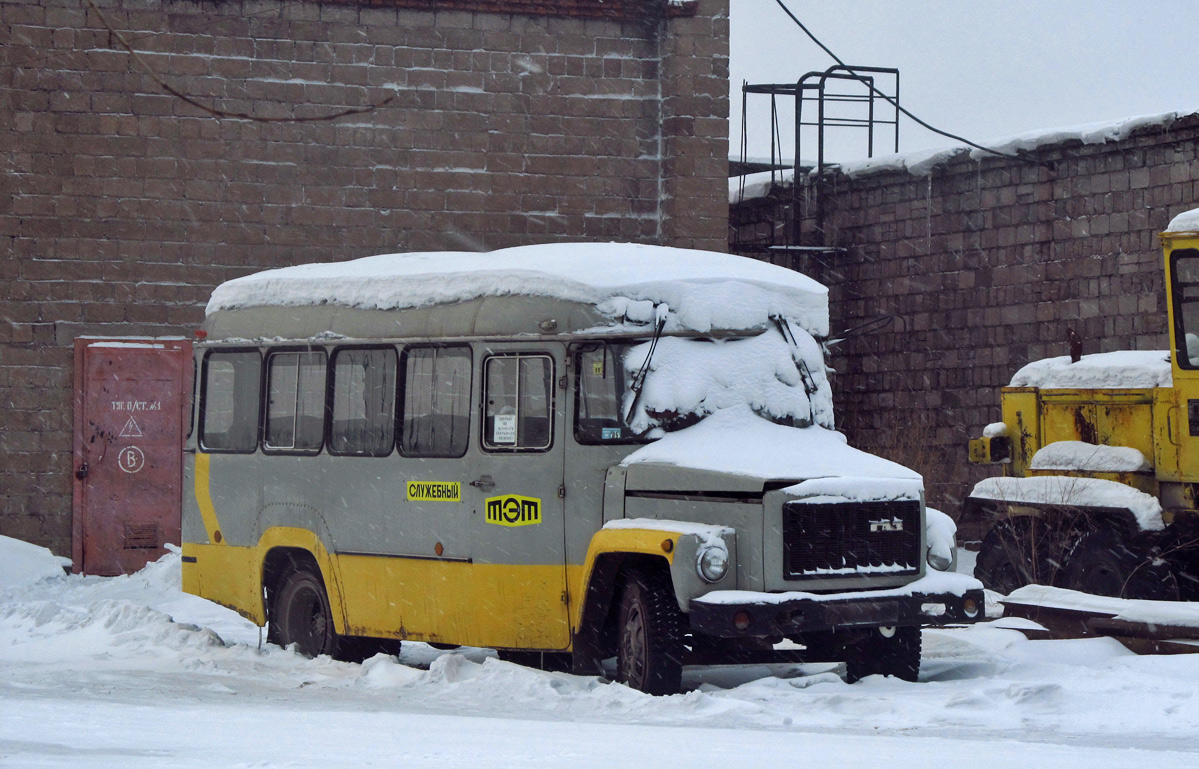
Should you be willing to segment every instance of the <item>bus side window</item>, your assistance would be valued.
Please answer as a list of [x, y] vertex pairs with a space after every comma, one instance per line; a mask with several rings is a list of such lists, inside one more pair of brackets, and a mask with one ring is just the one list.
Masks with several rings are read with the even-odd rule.
[[332, 454], [367, 456], [387, 456], [394, 445], [397, 353], [393, 348], [375, 348], [363, 349], [343, 348], [336, 351], [333, 358], [332, 409], [329, 449]]
[[404, 368], [400, 449], [405, 456], [422, 457], [462, 457], [468, 446], [470, 420], [471, 352], [470, 347], [408, 347], [403, 354]]
[[263, 449], [311, 453], [318, 452], [324, 442], [324, 422], [326, 354], [322, 351], [272, 353], [267, 359], [267, 413]]
[[237, 351], [233, 352], [212, 352], [204, 358], [203, 392], [201, 398], [201, 446], [204, 450], [220, 452], [253, 453], [258, 445], [259, 395], [261, 360], [258, 351]]
[[552, 442], [553, 370], [552, 359], [544, 355], [509, 355], [488, 358], [485, 363], [485, 412], [483, 442], [484, 448], [492, 450], [547, 450]]

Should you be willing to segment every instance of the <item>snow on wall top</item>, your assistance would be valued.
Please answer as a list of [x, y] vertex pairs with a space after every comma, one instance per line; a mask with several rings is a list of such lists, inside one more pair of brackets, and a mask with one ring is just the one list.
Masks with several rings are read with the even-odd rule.
[[[1074, 140], [1087, 144], [1099, 144], [1122, 140], [1138, 129], [1155, 126], [1167, 127], [1175, 121], [1194, 113], [1173, 111], [1164, 113], [1131, 117], [1113, 121], [1096, 122], [1065, 127], [1038, 130], [978, 143], [1003, 154], [1012, 155]], [[977, 160], [995, 156], [990, 153], [963, 146], [955, 146], [947, 148], [883, 155], [867, 159], [838, 164], [840, 171], [850, 177], [886, 172], [905, 171], [915, 176], [926, 176], [936, 167], [964, 153]], [[766, 195], [771, 187], [769, 172], [747, 179], [744, 197], [735, 181], [730, 184], [730, 204]], [[794, 171], [783, 171], [778, 184], [792, 184]]]
[[1174, 217], [1164, 231], [1170, 233], [1189, 232], [1199, 232], [1199, 209], [1194, 209], [1180, 213]]
[[270, 305], [297, 306], [330, 304], [363, 309], [402, 309], [471, 300], [484, 296], [531, 295], [595, 304], [602, 313], [621, 316], [631, 302], [665, 303], [672, 310], [665, 330], [743, 329], [765, 326], [773, 316], [789, 317], [815, 336], [828, 335], [828, 292], [824, 286], [797, 272], [752, 259], [715, 252], [635, 244], [572, 243], [525, 246], [481, 253], [435, 252], [380, 255], [332, 264], [308, 264], [256, 273], [223, 283], [214, 291], [206, 309], [207, 316], [228, 309]]
[[1172, 385], [1170, 357], [1168, 351], [1121, 351], [1081, 356], [1079, 363], [1071, 363], [1068, 355], [1031, 362], [1016, 372], [1010, 383], [1010, 387], [1035, 387], [1043, 389], [1113, 389], [1167, 387]]

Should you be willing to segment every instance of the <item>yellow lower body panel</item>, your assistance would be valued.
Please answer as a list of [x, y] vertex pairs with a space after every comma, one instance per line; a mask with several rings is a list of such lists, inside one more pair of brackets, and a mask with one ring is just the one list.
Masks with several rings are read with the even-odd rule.
[[[561, 565], [494, 565], [371, 556], [332, 556], [335, 573], [322, 573], [338, 633], [493, 647], [568, 650], [571, 642], [565, 568]], [[267, 622], [260, 578], [267, 548], [184, 544], [183, 590], [227, 607], [261, 626]], [[570, 569], [578, 578], [580, 567]]]
[[343, 591], [349, 633], [502, 648], [569, 649], [571, 639], [566, 592], [566, 569], [560, 565], [508, 565], [467, 563], [355, 555], [336, 557]]
[[184, 543], [182, 547], [182, 585], [184, 592], [197, 595], [234, 610], [251, 621], [261, 626], [266, 623], [261, 584], [261, 561], [256, 548]]
[[260, 626], [266, 623], [262, 578], [264, 561], [272, 548], [287, 547], [311, 553], [321, 570], [337, 632], [346, 635], [385, 637], [487, 647], [568, 651], [572, 646], [572, 630], [582, 620], [582, 598], [596, 558], [605, 553], [638, 553], [658, 555], [670, 562], [678, 534], [667, 530], [635, 529], [602, 530], [593, 539], [584, 565], [507, 565], [382, 556], [329, 554], [315, 535], [307, 530], [282, 527], [269, 529], [255, 546], [183, 543], [183, 590], [233, 609]]

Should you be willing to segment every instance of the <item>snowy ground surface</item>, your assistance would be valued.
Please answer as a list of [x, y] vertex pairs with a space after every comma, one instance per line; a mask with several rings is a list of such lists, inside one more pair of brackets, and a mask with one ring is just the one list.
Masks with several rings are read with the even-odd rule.
[[[0, 571], [0, 766], [9, 767], [517, 767], [879, 767], [1193, 767], [1199, 758], [1194, 736], [1199, 730], [1199, 655], [1136, 657], [1111, 640], [1029, 641], [1000, 620], [970, 629], [925, 630], [925, 655], [920, 684], [873, 677], [850, 687], [825, 665], [687, 670], [685, 694], [656, 699], [595, 678], [539, 672], [502, 662], [487, 650], [436, 651], [422, 644], [407, 644], [400, 659], [377, 657], [362, 666], [302, 658], [278, 647], [259, 647], [258, 628], [220, 607], [181, 593], [178, 555], [170, 555], [129, 578], [59, 576], [25, 547], [19, 554], [23, 567]], [[16, 562], [17, 545], [0, 536], [0, 563]], [[974, 560], [964, 552], [958, 568], [970, 570]]]

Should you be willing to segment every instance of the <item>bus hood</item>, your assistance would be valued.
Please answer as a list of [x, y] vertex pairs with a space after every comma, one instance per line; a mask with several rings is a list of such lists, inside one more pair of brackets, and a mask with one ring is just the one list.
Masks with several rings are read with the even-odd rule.
[[779, 425], [758, 416], [745, 405], [718, 411], [693, 426], [666, 435], [628, 455], [621, 463], [627, 470], [627, 488], [761, 493], [767, 481], [794, 483], [785, 490], [789, 495], [830, 501], [834, 499], [920, 499], [923, 491], [922, 476], [906, 467], [850, 447], [841, 433], [819, 427], [797, 428]]

